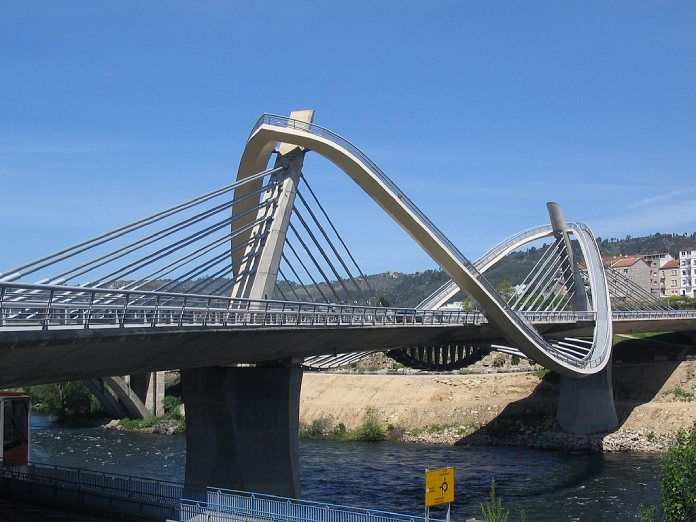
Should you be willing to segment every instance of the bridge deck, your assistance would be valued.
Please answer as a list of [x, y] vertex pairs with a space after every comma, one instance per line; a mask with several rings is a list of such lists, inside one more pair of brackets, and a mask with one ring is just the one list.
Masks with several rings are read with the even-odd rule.
[[[87, 329], [75, 326], [53, 327], [47, 330], [37, 327], [2, 328], [0, 335], [0, 388], [36, 383], [139, 373], [149, 371], [261, 362], [291, 357], [302, 358], [316, 355], [387, 350], [439, 344], [466, 344], [503, 342], [498, 331], [484, 320], [479, 324], [427, 324], [272, 326], [179, 326], [175, 325], [135, 326], [102, 325]], [[634, 314], [623, 317], [618, 312], [613, 323], [616, 334], [658, 331], [696, 331], [696, 314], [680, 317], [659, 319], [646, 314], [641, 319]], [[558, 322], [538, 323], [537, 327], [547, 336], [556, 337], [592, 335], [592, 327], [573, 322]]]

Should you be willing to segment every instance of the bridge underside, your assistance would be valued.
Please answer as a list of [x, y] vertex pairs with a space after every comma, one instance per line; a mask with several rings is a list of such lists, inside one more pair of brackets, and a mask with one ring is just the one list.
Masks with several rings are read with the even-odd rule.
[[169, 328], [117, 329], [54, 331], [49, 334], [39, 331], [15, 332], [13, 340], [0, 343], [0, 366], [5, 369], [0, 376], [0, 387], [4, 387], [96, 377], [104, 375], [120, 375], [170, 369], [182, 369], [273, 361], [287, 358], [290, 352], [296, 359], [317, 355], [386, 350], [453, 342], [469, 342], [473, 339], [489, 342], [500, 337], [494, 328], [486, 324], [479, 326], [455, 327], [438, 327], [426, 326], [338, 328], [334, 327], [253, 329], [228, 329], [192, 328], [183, 333], [180, 328]]
[[[472, 345], [502, 342], [500, 334], [494, 326], [486, 323], [478, 325], [446, 326], [339, 327], [333, 326], [323, 327], [223, 328], [188, 328], [183, 332], [178, 327], [108, 328], [95, 329], [29, 330], [5, 333], [0, 344], [0, 388], [32, 384], [100, 377], [104, 375], [124, 375], [171, 369], [183, 369], [284, 360], [290, 353], [295, 358], [356, 352], [396, 350], [405, 348], [454, 344]], [[694, 331], [693, 322], [686, 319], [662, 320], [614, 320], [614, 332], [620, 334], [657, 331]], [[560, 324], [536, 325], [545, 336], [554, 337], [592, 335], [592, 327], [578, 328], [578, 324]]]

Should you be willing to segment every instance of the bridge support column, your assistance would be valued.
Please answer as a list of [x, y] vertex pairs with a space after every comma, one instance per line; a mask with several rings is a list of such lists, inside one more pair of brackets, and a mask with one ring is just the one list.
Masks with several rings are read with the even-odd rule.
[[164, 413], [163, 406], [163, 401], [165, 393], [165, 385], [164, 378], [165, 372], [150, 372], [148, 373], [131, 375], [129, 381], [129, 385], [137, 397], [141, 400], [149, 414], [154, 415], [161, 415]]
[[614, 430], [618, 425], [618, 420], [616, 412], [613, 394], [611, 360], [604, 369], [597, 373], [584, 378], [573, 378], [561, 376], [560, 387], [560, 393], [557, 412], [557, 419], [561, 427], [566, 431], [578, 434], [588, 434]]
[[[604, 370], [585, 378], [574, 378], [561, 376], [557, 418], [558, 422], [565, 431], [578, 434], [587, 434], [613, 430], [619, 425], [614, 402], [610, 360]], [[578, 311], [585, 311], [589, 309], [589, 304], [585, 286], [575, 259], [564, 216], [560, 206], [554, 202], [548, 202], [547, 207], [555, 237], [565, 243], [569, 271], [573, 276], [566, 282], [569, 290], [575, 289], [574, 299], [571, 303], [571, 309]], [[565, 266], [563, 272], [567, 271]]]
[[186, 485], [195, 488], [214, 486], [297, 498], [300, 494], [298, 446], [299, 440], [299, 402], [302, 372], [298, 364], [288, 362], [284, 364], [252, 367], [210, 367], [182, 371], [182, 384], [187, 420], [187, 432]]

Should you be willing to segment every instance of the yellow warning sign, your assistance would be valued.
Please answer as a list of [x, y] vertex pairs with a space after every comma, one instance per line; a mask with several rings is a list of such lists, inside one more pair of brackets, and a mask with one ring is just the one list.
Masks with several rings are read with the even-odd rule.
[[426, 471], [425, 478], [425, 506], [428, 507], [443, 504], [452, 503], [454, 500], [454, 495], [455, 477], [454, 468], [450, 467], [441, 469]]

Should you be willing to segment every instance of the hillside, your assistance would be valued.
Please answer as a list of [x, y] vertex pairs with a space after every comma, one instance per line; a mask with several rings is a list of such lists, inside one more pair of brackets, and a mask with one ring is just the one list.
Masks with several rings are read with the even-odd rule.
[[[387, 272], [365, 276], [367, 280], [344, 280], [342, 284], [332, 281], [331, 286], [325, 284], [303, 286], [294, 282], [279, 282], [274, 298], [285, 300], [364, 304], [400, 307], [413, 307], [448, 280], [448, 276], [438, 268], [410, 274], [395, 272]], [[661, 253], [668, 253], [677, 259], [680, 250], [696, 248], [696, 233], [680, 235], [658, 233], [650, 236], [603, 239], [597, 238], [603, 256]], [[485, 277], [495, 286], [521, 283], [539, 260], [544, 250], [546, 244], [521, 251], [512, 252], [487, 272]], [[227, 278], [204, 278], [181, 282], [162, 280], [154, 281], [141, 286], [140, 290], [157, 290], [228, 295], [232, 282]], [[118, 288], [129, 282], [120, 280], [113, 283], [113, 287]], [[458, 295], [453, 300], [462, 300], [464, 296]]]
[[[370, 275], [366, 277], [372, 291], [368, 290], [366, 285], [362, 284], [362, 299], [375, 303], [381, 299], [382, 303], [394, 306], [413, 307], [444, 283], [448, 278], [446, 274], [437, 269], [409, 274], [392, 272]], [[680, 250], [696, 248], [696, 231], [690, 235], [663, 234], [659, 233], [641, 237], [628, 236], [624, 239], [610, 238], [597, 238], [603, 256], [643, 254], [654, 253], [668, 253], [677, 259]], [[533, 268], [543, 252], [543, 247], [532, 247], [527, 250], [512, 252], [486, 273], [486, 278], [495, 286], [508, 281], [512, 285], [520, 283]], [[308, 288], [311, 300], [318, 300], [319, 294], [314, 288]], [[337, 291], [341, 301], [350, 302], [345, 293]], [[326, 284], [321, 284], [322, 291], [328, 296], [332, 295]], [[295, 287], [296, 292], [303, 297], [307, 295], [302, 288]], [[288, 290], [281, 286], [285, 294]], [[462, 300], [460, 295], [454, 300]]]

